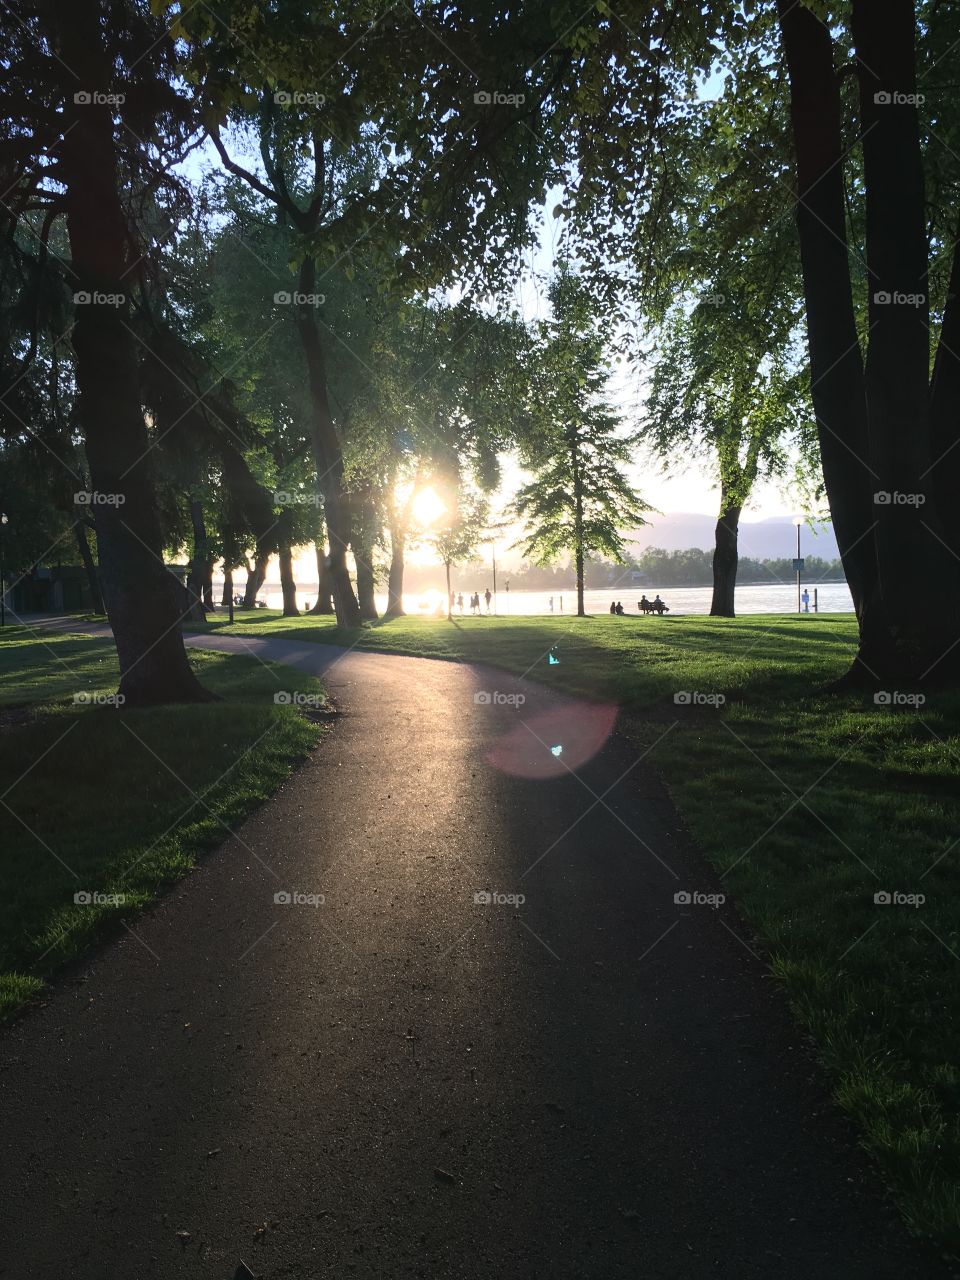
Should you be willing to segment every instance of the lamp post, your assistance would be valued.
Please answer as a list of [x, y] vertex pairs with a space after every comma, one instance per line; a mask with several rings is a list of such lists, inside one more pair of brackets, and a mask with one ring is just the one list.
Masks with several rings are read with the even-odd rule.
[[3, 546], [3, 536], [5, 527], [8, 523], [8, 516], [4, 513], [0, 513], [0, 627], [5, 626], [5, 584], [4, 569]]
[[801, 527], [804, 522], [803, 517], [799, 516], [793, 518], [793, 523], [796, 528], [797, 540], [795, 566], [796, 570], [797, 590], [797, 613], [801, 614], [801, 579], [802, 561], [800, 553], [800, 537]]

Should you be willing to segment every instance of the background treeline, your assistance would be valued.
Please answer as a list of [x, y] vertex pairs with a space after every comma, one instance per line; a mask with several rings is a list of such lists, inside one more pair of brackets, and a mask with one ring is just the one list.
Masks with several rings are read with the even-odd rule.
[[[589, 557], [585, 564], [584, 584], [587, 590], [648, 584], [655, 587], [707, 587], [713, 584], [713, 552], [697, 548], [670, 551], [651, 546], [637, 556], [627, 555], [623, 564]], [[572, 565], [525, 565], [511, 571], [498, 567], [497, 580], [499, 591], [509, 582], [511, 590], [573, 590], [574, 576]], [[738, 578], [741, 585], [771, 585], [796, 582], [792, 558], [758, 559], [740, 556]], [[493, 582], [491, 561], [485, 560], [459, 568], [452, 573], [452, 584], [455, 590], [482, 590]], [[807, 583], [844, 582], [841, 560], [805, 556], [803, 578]], [[426, 566], [408, 567], [406, 578], [408, 589], [418, 591], [440, 586], [437, 570]]]

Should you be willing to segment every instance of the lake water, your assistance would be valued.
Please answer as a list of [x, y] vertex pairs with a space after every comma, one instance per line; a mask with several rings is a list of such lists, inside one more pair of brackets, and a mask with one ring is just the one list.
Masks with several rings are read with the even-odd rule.
[[[620, 600], [626, 612], [637, 613], [637, 601], [644, 592], [650, 600], [659, 592], [673, 614], [709, 614], [712, 592], [710, 587], [660, 587], [654, 583], [643, 587], [621, 587], [614, 590], [594, 590], [585, 592], [585, 604], [588, 612], [600, 614], [608, 612], [611, 600]], [[549, 615], [551, 594], [554, 613], [576, 613], [575, 591], [551, 592], [500, 590], [496, 598], [496, 612], [501, 615]], [[779, 614], [795, 612], [797, 608], [796, 584], [772, 583], [738, 586], [736, 593], [736, 609], [739, 614]], [[816, 584], [819, 610], [823, 612], [853, 612], [853, 604], [846, 582]], [[404, 605], [408, 614], [429, 617], [444, 608], [442, 592], [427, 591], [422, 593], [404, 593]], [[261, 595], [271, 608], [282, 609], [282, 598], [278, 584], [268, 583]], [[307, 600], [313, 605], [316, 598], [316, 582], [298, 584], [298, 602], [302, 609]], [[376, 597], [378, 609], [382, 612], [388, 603], [385, 593]], [[805, 584], [811, 596], [811, 612], [813, 608], [814, 584]], [[482, 592], [487, 584], [481, 581], [476, 588]], [[215, 598], [220, 599], [219, 583]], [[465, 606], [470, 598], [465, 591]], [[482, 611], [486, 607], [481, 597]]]

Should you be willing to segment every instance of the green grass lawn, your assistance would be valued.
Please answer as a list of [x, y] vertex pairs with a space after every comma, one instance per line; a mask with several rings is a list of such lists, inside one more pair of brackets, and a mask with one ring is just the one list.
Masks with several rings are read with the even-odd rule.
[[[309, 676], [250, 658], [192, 651], [189, 658], [203, 683], [223, 698], [220, 703], [122, 712], [92, 700], [116, 691], [118, 674], [113, 640], [52, 633], [39, 638], [24, 628], [10, 627], [0, 635], [0, 969], [0, 1020], [43, 988], [43, 981], [153, 899], [161, 887], [189, 870], [199, 852], [223, 841], [237, 822], [272, 793], [317, 740], [319, 728], [292, 707], [274, 705], [273, 694], [282, 689], [322, 695], [322, 687]], [[74, 894], [103, 895], [104, 901], [76, 902]]]
[[[565, 690], [617, 700], [624, 710], [623, 729], [662, 772], [681, 814], [762, 944], [800, 1019], [815, 1037], [841, 1105], [854, 1117], [912, 1226], [960, 1253], [960, 804], [960, 694], [929, 692], [924, 706], [874, 704], [873, 694], [824, 695], [823, 686], [847, 670], [855, 647], [855, 623], [849, 615], [662, 618], [457, 618], [454, 623], [406, 618], [348, 633], [318, 619], [285, 619], [261, 611], [238, 617], [235, 634], [278, 636], [496, 665]], [[676, 706], [674, 695], [684, 692], [725, 696], [722, 706]], [[924, 895], [921, 905], [875, 903], [875, 893]], [[546, 654], [554, 645], [561, 662], [548, 666]]]

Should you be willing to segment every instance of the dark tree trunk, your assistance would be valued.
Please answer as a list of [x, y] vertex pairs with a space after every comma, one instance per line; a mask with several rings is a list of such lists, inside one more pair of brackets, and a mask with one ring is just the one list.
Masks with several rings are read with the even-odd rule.
[[202, 503], [192, 498], [189, 504], [193, 538], [193, 553], [190, 566], [188, 584], [194, 596], [200, 599], [205, 610], [212, 610], [214, 606], [212, 577], [213, 561], [209, 553], [209, 545], [203, 513]]
[[206, 619], [202, 597], [197, 592], [188, 574], [185, 582], [178, 585], [181, 601], [180, 606], [183, 620], [196, 623], [203, 623]]
[[933, 496], [928, 364], [927, 246], [924, 219], [924, 187], [916, 107], [898, 96], [915, 94], [915, 15], [912, 0], [893, 0], [882, 6], [854, 0], [853, 27], [858, 63], [865, 188], [870, 333], [867, 366], [864, 370], [856, 333], [847, 251], [843, 201], [841, 107], [829, 28], [802, 4], [779, 0], [780, 26], [789, 74], [799, 193], [797, 216], [806, 297], [813, 397], [821, 443], [824, 477], [841, 553], [860, 622], [860, 650], [847, 680], [878, 685], [952, 679], [960, 666], [960, 580], [940, 530]]
[[859, 662], [867, 678], [880, 682], [948, 679], [960, 672], [960, 577], [956, 559], [945, 543], [931, 476], [930, 347], [925, 189], [917, 109], [905, 101], [892, 104], [877, 101], [878, 90], [909, 98], [916, 93], [915, 16], [913, 0], [888, 0], [884, 6], [854, 0], [852, 25], [858, 64], [864, 169], [870, 334], [865, 379], [871, 462], [878, 492], [895, 498], [875, 505], [878, 589], [862, 617]]
[[[246, 527], [253, 532], [255, 541], [254, 567], [251, 571], [247, 561], [247, 577], [243, 600], [243, 608], [254, 608], [257, 596], [264, 583], [271, 553], [277, 549], [279, 544], [278, 528], [279, 520], [275, 513], [270, 493], [256, 480], [241, 452], [230, 442], [222, 438], [218, 443], [223, 467], [223, 480], [229, 492], [231, 502], [242, 515]], [[238, 563], [238, 544], [232, 523], [224, 537], [225, 552], [231, 556], [233, 564]]]
[[257, 597], [265, 581], [270, 558], [271, 552], [265, 548], [262, 550], [258, 547], [253, 563], [253, 568], [248, 573], [245, 587], [243, 607], [247, 609], [255, 608]]
[[76, 522], [74, 527], [77, 546], [86, 575], [91, 596], [92, 608], [95, 613], [101, 614], [105, 612], [102, 594], [97, 570], [89, 544], [86, 527], [82, 519]]
[[322, 538], [315, 543], [318, 575], [318, 595], [316, 603], [309, 612], [313, 614], [330, 616], [335, 613], [333, 598], [333, 589], [329, 565], [329, 559]]
[[869, 464], [863, 365], [856, 327], [846, 237], [841, 100], [833, 62], [832, 38], [828, 26], [797, 0], [778, 0], [781, 37], [791, 85], [791, 111], [796, 157], [798, 197], [796, 215], [806, 302], [812, 397], [816, 417], [824, 479], [842, 561], [858, 617], [862, 620], [865, 601], [875, 592], [877, 574], [872, 532], [875, 516], [872, 493], [879, 486]]
[[296, 600], [296, 589], [294, 576], [292, 550], [288, 545], [282, 545], [279, 552], [279, 563], [282, 595], [283, 599], [283, 616], [299, 616], [300, 612]]
[[101, 6], [94, 0], [75, 0], [50, 10], [51, 41], [59, 57], [70, 70], [59, 175], [66, 185], [67, 227], [76, 289], [114, 299], [77, 305], [72, 333], [80, 416], [93, 489], [109, 499], [94, 507], [104, 600], [117, 647], [120, 670], [120, 691], [127, 707], [212, 700], [189, 666], [182, 639], [175, 581], [163, 564], [161, 533], [151, 475], [149, 439], [142, 412], [137, 361], [125, 294], [134, 286], [129, 232], [120, 198], [113, 122], [108, 105], [74, 103], [75, 85], [106, 86], [112, 82], [112, 69], [103, 49], [100, 26]]
[[222, 597], [221, 603], [223, 607], [229, 607], [234, 592], [233, 569], [225, 565], [224, 570], [224, 577]]
[[715, 547], [713, 559], [713, 589], [710, 616], [735, 617], [735, 591], [738, 563], [738, 525], [743, 507], [728, 497], [726, 491], [722, 488], [720, 513], [715, 532]]
[[447, 609], [447, 615], [448, 621], [452, 621], [452, 607], [451, 572], [451, 565], [449, 561], [445, 561], [446, 583]]
[[[343, 488], [344, 466], [339, 437], [330, 411], [324, 355], [314, 307], [307, 302], [296, 308], [298, 329], [307, 364], [312, 408], [310, 423], [319, 484], [324, 497], [324, 508], [329, 546], [330, 571], [338, 625], [357, 628], [361, 623], [360, 607], [349, 578], [346, 557], [351, 538], [349, 505]], [[315, 295], [315, 262], [307, 257], [301, 265], [298, 288], [302, 296]]]
[[354, 506], [352, 516], [352, 547], [356, 568], [357, 594], [361, 617], [365, 621], [377, 621], [378, 613], [375, 601], [375, 578], [373, 560], [373, 547], [378, 523], [375, 505], [370, 487], [365, 484], [354, 496]]
[[[932, 465], [931, 475], [937, 508], [942, 517], [951, 511], [960, 493], [960, 224], [958, 224], [941, 332], [934, 363], [931, 391], [931, 443]], [[940, 533], [960, 559], [960, 523], [947, 520]]]
[[388, 583], [388, 602], [384, 617], [402, 617], [405, 612], [403, 602], [403, 581], [404, 573], [405, 537], [398, 524], [391, 524], [390, 529], [391, 555]]
[[278, 521], [279, 542], [278, 546], [283, 612], [284, 617], [299, 616], [299, 611], [296, 600], [296, 587], [294, 574], [292, 549], [293, 529], [292, 513], [287, 507], [281, 514]]
[[375, 600], [375, 577], [370, 554], [366, 548], [359, 549], [355, 540], [354, 545], [354, 552], [357, 568], [357, 593], [361, 616], [364, 621], [377, 621], [379, 617]]
[[571, 448], [571, 459], [573, 479], [575, 555], [577, 605], [577, 617], [585, 617], [584, 596], [584, 532], [583, 489], [578, 447], [574, 441]]

